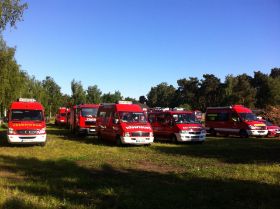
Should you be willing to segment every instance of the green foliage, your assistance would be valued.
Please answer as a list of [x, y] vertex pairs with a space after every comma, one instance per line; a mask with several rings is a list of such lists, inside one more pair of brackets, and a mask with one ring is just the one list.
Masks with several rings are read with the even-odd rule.
[[102, 93], [100, 89], [99, 89], [97, 85], [93, 85], [95, 86], [89, 86], [87, 90], [87, 96], [86, 94], [87, 103], [98, 104], [101, 102], [101, 97]]
[[81, 81], [75, 81], [75, 80], [74, 78], [71, 82], [71, 86], [72, 94], [73, 104], [81, 104], [86, 103], [86, 93], [83, 88]]
[[123, 100], [123, 98], [120, 91], [115, 91], [112, 95], [110, 92], [106, 94], [103, 94], [101, 100], [104, 103], [114, 103], [118, 101]]
[[27, 2], [22, 4], [20, 0], [0, 0], [0, 32], [4, 30], [8, 24], [12, 27], [15, 27], [16, 22], [22, 20], [22, 17], [24, 10], [28, 8]]
[[176, 90], [172, 85], [168, 85], [168, 84], [164, 82], [154, 87], [153, 86], [147, 96], [148, 100], [148, 105], [152, 106], [153, 107], [159, 106], [162, 107], [169, 107], [173, 106], [173, 100], [175, 96]]

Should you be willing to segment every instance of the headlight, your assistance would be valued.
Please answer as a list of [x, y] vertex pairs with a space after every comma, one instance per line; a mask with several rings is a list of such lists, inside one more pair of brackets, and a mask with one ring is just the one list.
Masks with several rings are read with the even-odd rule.
[[46, 132], [46, 128], [42, 128], [44, 129], [38, 130], [38, 134], [45, 134]]
[[8, 131], [9, 134], [14, 134], [15, 132], [13, 128], [9, 128]]
[[124, 135], [124, 137], [130, 137], [130, 133], [129, 132], [125, 132]]
[[180, 134], [188, 134], [188, 131], [182, 130], [184, 131], [180, 131]]
[[249, 125], [249, 129], [257, 129], [257, 127], [255, 126]]
[[150, 132], [150, 137], [153, 137], [153, 132]]

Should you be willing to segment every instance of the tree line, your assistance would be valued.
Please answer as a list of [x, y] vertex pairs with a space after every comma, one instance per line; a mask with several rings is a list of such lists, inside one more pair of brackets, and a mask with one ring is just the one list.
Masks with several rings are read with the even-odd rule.
[[68, 95], [61, 92], [61, 88], [52, 77], [48, 76], [42, 81], [37, 80], [35, 77], [20, 69], [20, 65], [16, 61], [15, 56], [16, 48], [8, 47], [1, 35], [7, 25], [15, 27], [17, 21], [21, 21], [24, 10], [28, 8], [27, 3], [23, 3], [19, 0], [0, 0], [0, 117], [4, 114], [8, 108], [11, 102], [20, 97], [34, 98], [39, 101], [45, 106], [47, 116], [52, 116], [60, 106], [64, 106], [69, 107], [76, 104], [87, 103], [111, 103], [123, 99], [147, 104], [152, 107], [184, 107], [188, 109], [198, 109], [203, 111], [209, 106], [219, 106], [235, 104], [243, 104], [249, 107], [265, 108], [268, 106], [280, 106], [280, 68], [273, 68], [269, 75], [258, 71], [254, 72], [254, 76], [252, 77], [246, 74], [236, 76], [228, 75], [223, 82], [213, 74], [204, 74], [202, 80], [195, 77], [184, 78], [177, 80], [178, 88], [165, 82], [161, 83], [156, 86], [151, 88], [147, 95], [140, 96], [138, 100], [137, 99], [128, 97], [124, 98], [119, 90], [112, 93], [104, 93], [95, 85], [88, 86], [86, 90], [83, 87], [81, 81], [71, 80], [71, 87], [72, 94]]
[[241, 104], [253, 108], [265, 108], [269, 106], [275, 106], [280, 105], [280, 68], [273, 68], [269, 75], [256, 70], [253, 77], [246, 74], [236, 76], [230, 75], [226, 76], [225, 81], [223, 82], [213, 74], [204, 74], [201, 80], [195, 77], [191, 77], [177, 80], [178, 87], [177, 88], [164, 82], [152, 88], [151, 89], [147, 96], [147, 102], [150, 106], [173, 107], [184, 107], [188, 109], [197, 109], [205, 111], [206, 107], [213, 106], [222, 106], [236, 104]]

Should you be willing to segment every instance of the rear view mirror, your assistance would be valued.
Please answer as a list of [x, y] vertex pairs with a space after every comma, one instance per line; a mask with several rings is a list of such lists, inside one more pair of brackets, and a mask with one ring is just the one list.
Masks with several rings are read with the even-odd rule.
[[113, 120], [114, 124], [118, 124], [119, 123], [119, 119], [115, 119]]
[[8, 123], [8, 117], [4, 117], [3, 120], [3, 122]]

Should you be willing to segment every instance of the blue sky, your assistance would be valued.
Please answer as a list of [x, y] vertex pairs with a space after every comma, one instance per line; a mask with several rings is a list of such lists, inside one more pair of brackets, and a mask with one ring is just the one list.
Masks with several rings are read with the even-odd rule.
[[253, 72], [259, 70], [268, 74], [273, 67], [280, 67], [280, 0], [44, 0], [28, 0], [29, 7], [24, 14], [24, 21], [17, 24], [17, 29], [7, 29], [4, 33], [4, 38], [10, 46], [17, 46], [16, 59], [21, 68], [41, 81], [47, 76], [52, 76], [61, 88], [63, 93], [71, 94], [70, 84], [72, 79], [81, 81], [85, 89], [90, 85], [97, 85], [103, 93], [113, 92], [118, 89], [124, 96], [137, 98], [148, 93], [152, 87], [162, 82], [166, 82], [177, 87], [177, 80], [182, 78], [197, 77], [201, 79], [203, 74], [210, 73], [215, 75], [223, 81], [226, 75], [231, 74], [235, 75], [246, 73], [253, 76]]

